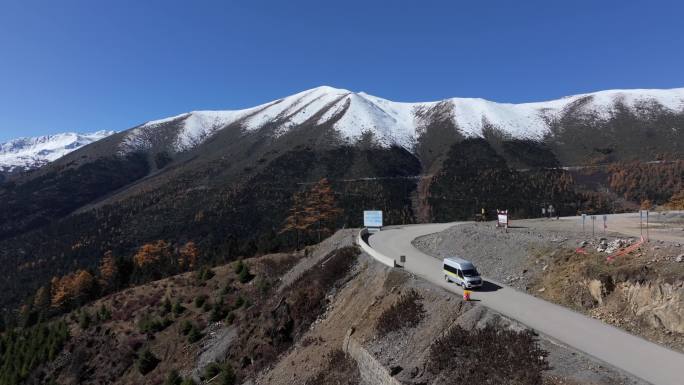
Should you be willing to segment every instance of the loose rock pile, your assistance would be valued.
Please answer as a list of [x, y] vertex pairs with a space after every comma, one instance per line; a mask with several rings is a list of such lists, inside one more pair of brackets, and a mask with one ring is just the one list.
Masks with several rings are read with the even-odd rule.
[[617, 251], [634, 243], [634, 239], [630, 238], [623, 239], [621, 238], [614, 239], [614, 240], [609, 242], [606, 238], [600, 238], [599, 244], [597, 248], [597, 252], [601, 252], [611, 254]]

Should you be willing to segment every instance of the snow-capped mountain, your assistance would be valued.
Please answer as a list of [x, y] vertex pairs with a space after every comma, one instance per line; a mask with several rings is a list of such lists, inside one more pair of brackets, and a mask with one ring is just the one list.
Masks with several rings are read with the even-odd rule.
[[106, 137], [114, 133], [114, 131], [101, 130], [96, 132], [81, 134], [72, 132], [50, 135], [34, 137], [23, 137], [14, 139], [4, 143], [0, 143], [0, 171], [5, 172], [11, 172], [21, 170], [27, 170], [40, 167], [82, 147]]
[[406, 103], [392, 101], [364, 93], [322, 86], [251, 108], [240, 110], [216, 111], [195, 111], [163, 119], [148, 122], [129, 131], [122, 145], [123, 150], [150, 148], [149, 134], [156, 128], [170, 124], [178, 126], [173, 143], [174, 150], [179, 152], [191, 149], [225, 127], [238, 126], [246, 132], [254, 132], [268, 126], [272, 136], [277, 137], [302, 124], [320, 125], [331, 122], [342, 138], [352, 143], [367, 131], [372, 132], [379, 143], [385, 146], [396, 145], [411, 149], [427, 124], [425, 113], [438, 108], [441, 117], [446, 116], [465, 137], [481, 136], [485, 125], [493, 126], [512, 138], [540, 139], [549, 132], [552, 124], [570, 111], [599, 120], [610, 120], [622, 106], [635, 112], [642, 108], [655, 105], [676, 113], [684, 112], [684, 88], [662, 90], [656, 89], [610, 90], [571, 96], [549, 101], [517, 104], [499, 103], [477, 98], [454, 98], [432, 102]]

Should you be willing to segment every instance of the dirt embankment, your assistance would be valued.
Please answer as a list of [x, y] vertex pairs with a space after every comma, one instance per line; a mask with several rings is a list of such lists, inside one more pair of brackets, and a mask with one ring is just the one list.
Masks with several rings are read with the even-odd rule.
[[[351, 381], [329, 382], [344, 384], [356, 383], [375, 384], [447, 384], [467, 378], [471, 380], [506, 378], [502, 383], [528, 384], [639, 384], [640, 382], [596, 363], [580, 354], [550, 341], [529, 335], [525, 328], [475, 303], [463, 302], [460, 297], [432, 285], [402, 270], [389, 268], [362, 254], [351, 279], [331, 299], [325, 314], [318, 319], [307, 333], [271, 368], [258, 377], [256, 384], [317, 384], [323, 374], [331, 371], [331, 358], [339, 357], [339, 350], [347, 351], [356, 361], [358, 375], [349, 373]], [[457, 378], [447, 374], [452, 372], [451, 364], [473, 367], [472, 373]], [[458, 352], [464, 356], [453, 356], [449, 346], [458, 346]], [[429, 364], [446, 356], [445, 366]], [[340, 366], [345, 372], [350, 366], [342, 361]], [[457, 343], [449, 339], [459, 339]]]
[[656, 342], [678, 350], [684, 350], [684, 242], [651, 241], [629, 253], [608, 261], [607, 257], [620, 249], [636, 243], [637, 239], [614, 233], [592, 237], [561, 221], [547, 220], [516, 221], [517, 227], [510, 228], [506, 234], [489, 223], [466, 224], [453, 227], [441, 233], [428, 235], [413, 242], [417, 247], [439, 258], [450, 255], [459, 255], [474, 262], [483, 275], [539, 297], [571, 308]]
[[[235, 264], [185, 274], [113, 294], [68, 316], [72, 337], [66, 348], [44, 373], [61, 384], [162, 384], [175, 369], [182, 377], [207, 380], [215, 376], [224, 382], [236, 377], [237, 383], [254, 384], [447, 384], [465, 379], [474, 383], [486, 382], [518, 384], [641, 384], [636, 380], [605, 367], [572, 350], [532, 334], [524, 327], [472, 302], [467, 302], [404, 271], [386, 267], [352, 247], [355, 231], [341, 231], [321, 244], [299, 253], [269, 255], [244, 261], [248, 274]], [[473, 368], [459, 377], [450, 376], [456, 369]], [[85, 312], [91, 316], [91, 322], [84, 324], [82, 316]]]

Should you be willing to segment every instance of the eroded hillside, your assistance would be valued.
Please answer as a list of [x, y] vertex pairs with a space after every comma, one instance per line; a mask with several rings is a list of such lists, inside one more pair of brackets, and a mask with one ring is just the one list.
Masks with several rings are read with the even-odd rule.
[[[345, 229], [318, 245], [296, 253], [267, 255], [209, 269], [205, 268], [115, 293], [50, 322], [55, 325], [61, 320], [66, 323], [68, 337], [63, 346], [25, 374], [27, 383], [86, 384], [183, 384], [206, 382], [227, 384], [240, 383], [269, 384], [417, 384], [477, 382], [487, 379], [513, 384], [639, 383], [547, 339], [473, 302], [464, 302], [457, 296], [399, 269], [391, 269], [360, 253], [352, 243], [357, 231]], [[5, 364], [0, 380], [7, 383]], [[461, 371], [459, 378], [450, 375], [457, 368]]]

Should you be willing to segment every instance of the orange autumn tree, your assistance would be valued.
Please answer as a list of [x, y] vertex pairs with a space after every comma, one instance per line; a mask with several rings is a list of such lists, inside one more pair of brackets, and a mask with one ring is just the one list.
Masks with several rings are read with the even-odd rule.
[[115, 285], [118, 274], [118, 268], [114, 257], [112, 251], [106, 251], [100, 263], [99, 268], [99, 273], [100, 283], [103, 288], [110, 288]]
[[153, 243], [147, 243], [140, 247], [137, 253], [133, 257], [135, 265], [139, 268], [153, 268], [158, 265], [161, 260], [170, 257], [171, 253], [170, 246], [165, 240], [159, 240]]
[[318, 241], [321, 242], [321, 234], [329, 235], [335, 229], [336, 221], [342, 214], [343, 210], [337, 207], [335, 195], [333, 190], [327, 178], [323, 178], [311, 189], [307, 195], [305, 211], [307, 220], [318, 234]]
[[71, 303], [81, 304], [88, 300], [93, 293], [96, 286], [95, 278], [87, 270], [79, 270], [71, 274], [68, 274], [60, 278], [54, 277], [51, 282], [51, 290], [52, 294], [51, 303], [52, 307], [59, 308]]
[[190, 241], [180, 248], [179, 253], [178, 264], [181, 269], [185, 269], [192, 270], [196, 266], [199, 255], [199, 251], [195, 243]]
[[288, 215], [282, 228], [280, 234], [294, 231], [296, 240], [296, 248], [299, 248], [300, 234], [303, 230], [304, 232], [311, 224], [305, 219], [306, 213], [304, 205], [305, 201], [305, 194], [300, 192], [293, 194], [293, 203], [288, 212]]
[[297, 247], [299, 247], [299, 232], [307, 233], [314, 230], [318, 235], [319, 243], [323, 234], [328, 235], [334, 230], [337, 219], [343, 214], [343, 210], [337, 206], [335, 194], [329, 181], [327, 178], [323, 178], [307, 191], [303, 193], [295, 193], [293, 200], [293, 204], [285, 221], [285, 223], [280, 233], [294, 231], [297, 235]]

